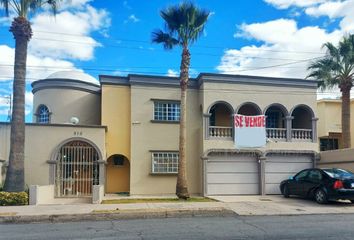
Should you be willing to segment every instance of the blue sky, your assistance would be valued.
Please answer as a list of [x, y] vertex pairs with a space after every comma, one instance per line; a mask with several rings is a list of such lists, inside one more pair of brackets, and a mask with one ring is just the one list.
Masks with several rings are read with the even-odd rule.
[[[322, 43], [329, 41], [335, 43], [345, 34], [354, 32], [354, 0], [254, 0], [244, 1], [222, 0], [218, 1], [204, 0], [194, 0], [194, 4], [209, 10], [211, 14], [203, 35], [197, 43], [191, 47], [191, 75], [195, 76], [201, 72], [303, 78], [307, 75], [306, 67], [312, 59], [323, 56]], [[34, 32], [34, 36], [29, 45], [28, 60], [26, 104], [27, 114], [26, 120], [31, 121], [32, 96], [30, 82], [44, 78], [57, 71], [70, 70], [83, 71], [98, 79], [98, 74], [125, 75], [130, 73], [164, 75], [174, 76], [178, 74], [181, 52], [179, 48], [167, 52], [159, 45], [151, 43], [151, 32], [155, 29], [164, 27], [159, 11], [170, 5], [179, 3], [179, 1], [156, 0], [152, 1], [132, 0], [70, 0], [64, 0], [55, 19], [45, 10], [30, 17]], [[9, 104], [7, 98], [11, 93], [13, 70], [14, 41], [8, 30], [11, 19], [5, 17], [3, 9], [0, 9], [0, 78], [0, 121], [6, 121]], [[319, 93], [319, 97], [337, 96], [326, 91], [325, 93]]]

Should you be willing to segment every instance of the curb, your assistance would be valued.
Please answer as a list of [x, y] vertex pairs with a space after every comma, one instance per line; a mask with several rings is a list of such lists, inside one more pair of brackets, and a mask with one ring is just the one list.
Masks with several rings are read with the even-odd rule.
[[0, 224], [34, 223], [55, 223], [66, 222], [89, 221], [100, 221], [119, 220], [140, 219], [163, 218], [201, 217], [225, 217], [236, 216], [237, 214], [231, 210], [224, 208], [207, 208], [205, 209], [193, 209], [171, 210], [136, 210], [121, 210], [112, 212], [102, 213], [69, 214], [47, 215], [15, 216], [4, 216], [0, 217]]

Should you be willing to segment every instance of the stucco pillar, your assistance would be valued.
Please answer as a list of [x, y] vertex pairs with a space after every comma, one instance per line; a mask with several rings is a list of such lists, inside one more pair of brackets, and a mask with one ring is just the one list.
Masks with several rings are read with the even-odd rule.
[[317, 141], [317, 124], [318, 118], [312, 118], [312, 142], [316, 143]]
[[55, 175], [56, 177], [55, 170], [57, 161], [53, 160], [48, 160], [47, 162], [49, 165], [49, 183], [50, 185], [54, 185], [55, 183]]
[[266, 157], [262, 155], [258, 158], [259, 176], [259, 191], [260, 195], [265, 195], [265, 171]]
[[204, 127], [205, 135], [204, 133], [205, 139], [209, 139], [209, 132], [210, 118], [211, 114], [203, 114], [204, 120]]
[[287, 116], [285, 117], [286, 123], [286, 140], [287, 142], [291, 142], [292, 140], [292, 120], [295, 118], [291, 116]]
[[106, 166], [105, 168], [106, 161], [102, 160], [100, 160], [98, 161], [99, 167], [99, 185], [100, 185], [104, 186], [105, 184], [105, 178], [106, 180], [105, 174], [106, 170], [105, 172]]

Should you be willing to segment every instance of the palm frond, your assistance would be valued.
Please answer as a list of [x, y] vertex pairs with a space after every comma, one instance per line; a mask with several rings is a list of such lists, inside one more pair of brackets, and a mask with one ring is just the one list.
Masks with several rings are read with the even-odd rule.
[[10, 0], [0, 0], [0, 6], [3, 6], [5, 10], [5, 14], [8, 16], [9, 16], [9, 12]]
[[152, 42], [157, 43], [162, 43], [165, 49], [172, 49], [175, 45], [179, 44], [179, 41], [172, 36], [168, 33], [166, 33], [161, 30], [156, 30], [152, 32]]
[[196, 41], [201, 35], [203, 33], [204, 27], [211, 12], [201, 9], [197, 7], [191, 2], [182, 2], [181, 4], [168, 7], [160, 12], [161, 17], [165, 20], [165, 31], [167, 32], [176, 39], [183, 45], [187, 45]]

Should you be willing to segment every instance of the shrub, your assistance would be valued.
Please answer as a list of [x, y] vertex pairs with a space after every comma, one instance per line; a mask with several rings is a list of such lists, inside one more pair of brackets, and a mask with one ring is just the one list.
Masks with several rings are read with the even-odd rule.
[[25, 192], [0, 192], [0, 206], [13, 206], [24, 205], [28, 205], [28, 194]]

